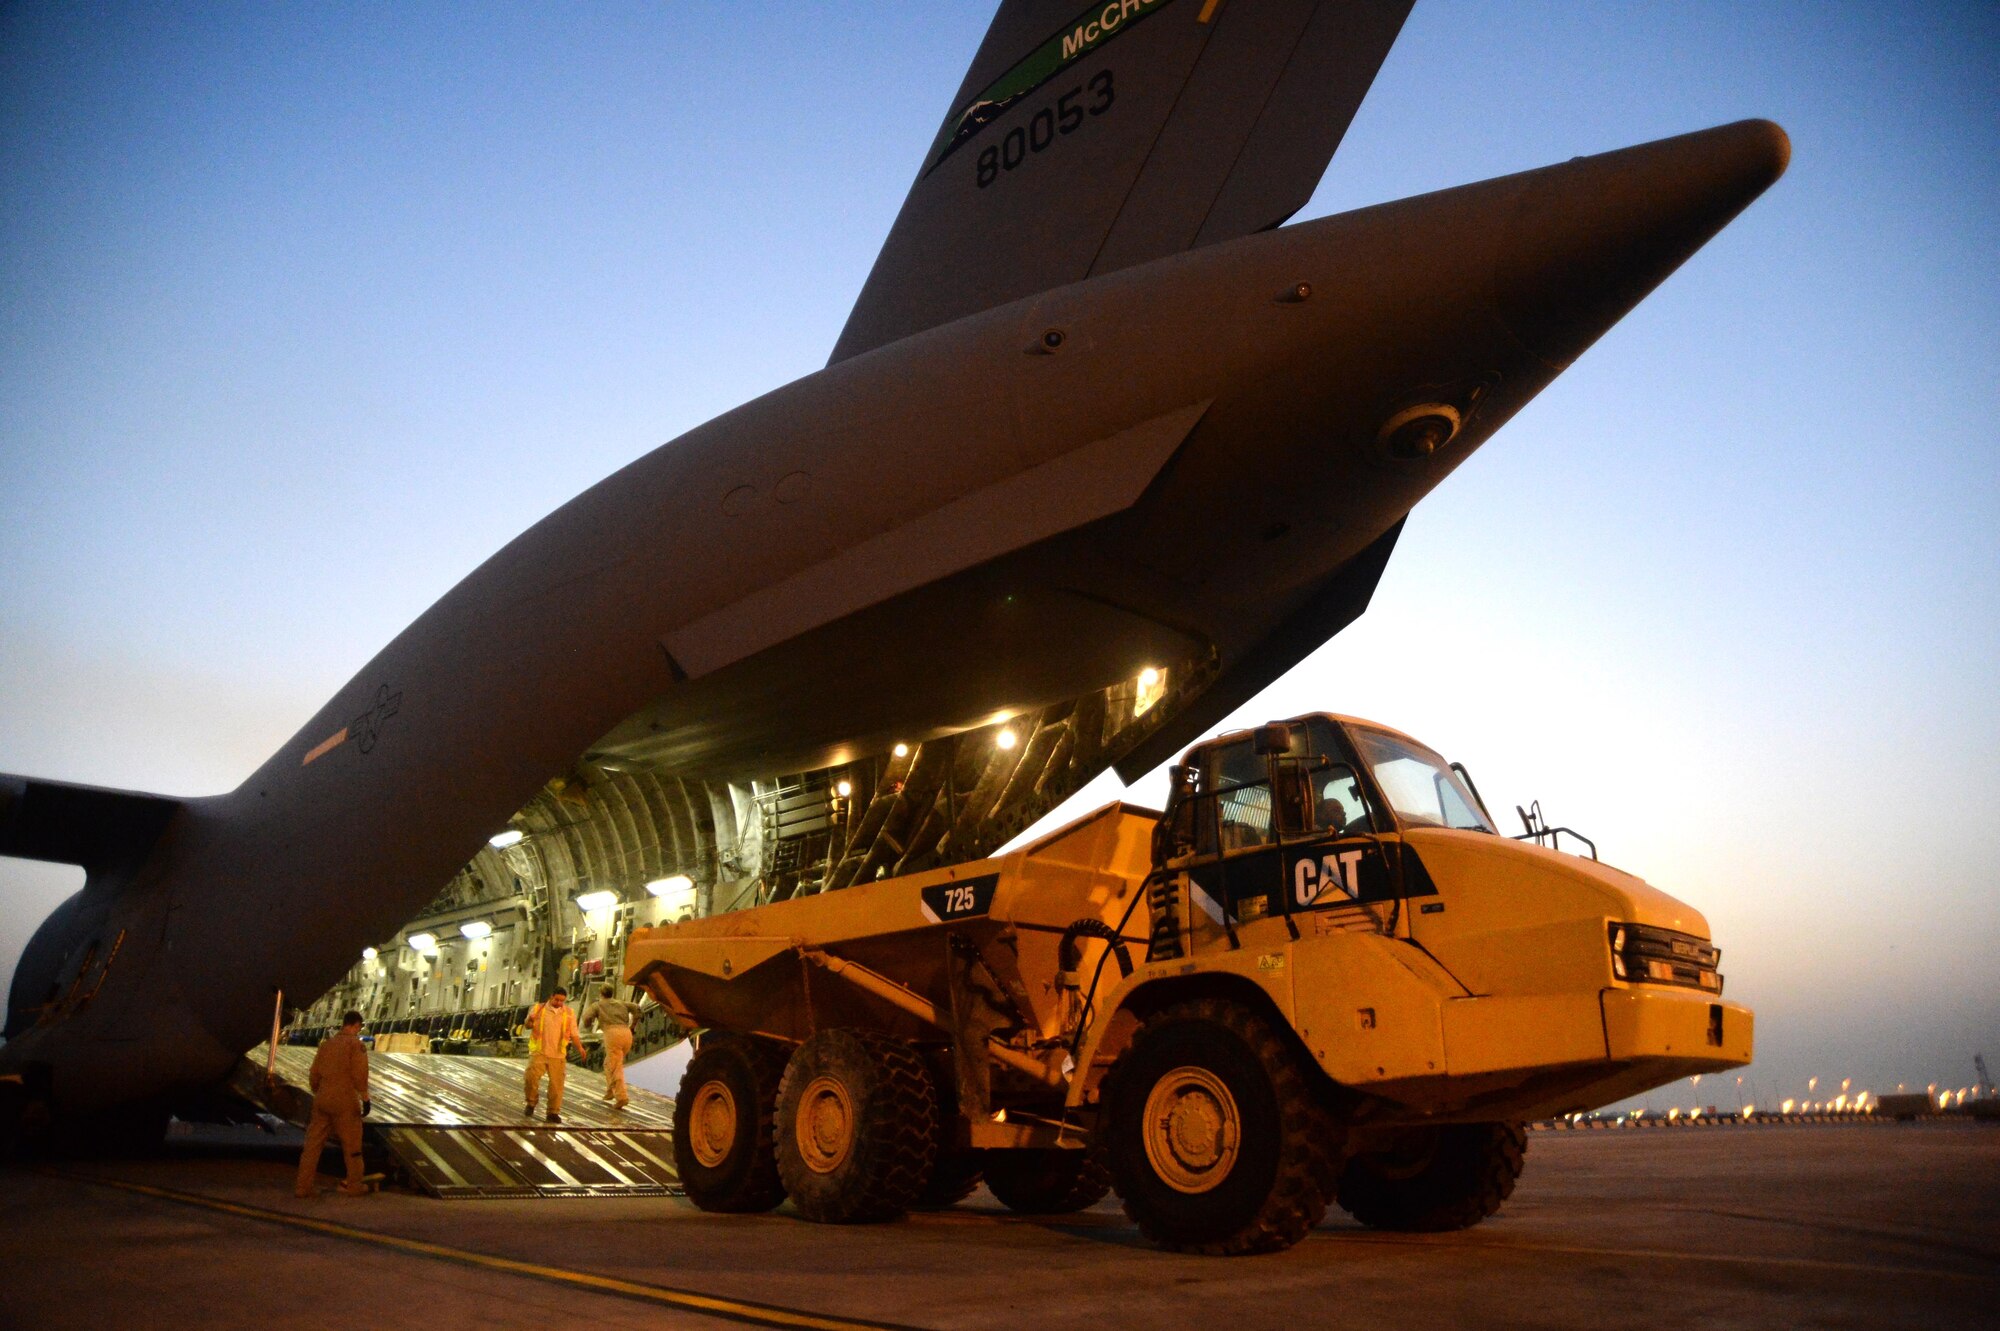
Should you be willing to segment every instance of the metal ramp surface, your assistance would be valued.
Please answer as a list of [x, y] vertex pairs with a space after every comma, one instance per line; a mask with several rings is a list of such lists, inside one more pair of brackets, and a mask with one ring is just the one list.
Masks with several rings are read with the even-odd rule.
[[614, 1131], [570, 1130], [565, 1127], [530, 1128], [396, 1126], [376, 1129], [376, 1135], [396, 1159], [406, 1177], [424, 1191], [444, 1199], [491, 1198], [680, 1195], [668, 1133], [657, 1131]]
[[[619, 1110], [604, 1100], [604, 1077], [572, 1063], [567, 1072], [562, 1125], [551, 1125], [523, 1114], [525, 1060], [444, 1054], [372, 1053], [370, 1060], [371, 1115], [364, 1123], [414, 1185], [440, 1198], [678, 1195], [680, 1191], [672, 1157], [672, 1100], [634, 1088], [627, 1109]], [[314, 1049], [281, 1046], [274, 1070], [278, 1083], [294, 1091], [288, 1106], [295, 1118], [310, 1114], [310, 1098], [305, 1095]], [[264, 1049], [249, 1056], [261, 1080]]]

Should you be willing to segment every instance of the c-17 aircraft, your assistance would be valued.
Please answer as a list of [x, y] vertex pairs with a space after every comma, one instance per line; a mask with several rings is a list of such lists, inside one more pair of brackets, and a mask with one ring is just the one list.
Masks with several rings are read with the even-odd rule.
[[[9, 1113], [32, 1121], [155, 1122], [168, 1104], [216, 1086], [269, 1028], [275, 996], [360, 995], [355, 958], [426, 908], [507, 898], [550, 939], [581, 888], [629, 894], [653, 878], [685, 883], [705, 911], [983, 855], [1107, 766], [1129, 781], [1164, 761], [1363, 612], [1411, 507], [1785, 170], [1790, 147], [1775, 124], [1748, 121], [1287, 227], [1315, 187], [1411, 6], [1395, 0], [1002, 0], [826, 366], [633, 461], [511, 541], [403, 631], [235, 792], [188, 799], [0, 777], [0, 853], [83, 865], [87, 883], [39, 927], [14, 977], [0, 1062]], [[533, 997], [552, 957], [536, 956], [484, 1002]]]

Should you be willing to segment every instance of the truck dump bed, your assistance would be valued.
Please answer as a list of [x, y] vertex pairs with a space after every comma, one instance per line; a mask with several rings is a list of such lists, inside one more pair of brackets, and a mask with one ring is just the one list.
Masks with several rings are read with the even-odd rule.
[[[989, 1037], [1010, 1047], [993, 1058], [1050, 1084], [1061, 1079], [1052, 1059], [1025, 1052], [1060, 1035], [1067, 992], [1057, 985], [1061, 936], [1080, 918], [1123, 932], [1136, 960], [1143, 955], [1149, 921], [1144, 906], [1133, 907], [1149, 871], [1157, 812], [1114, 802], [1021, 849], [1006, 855], [634, 933], [626, 952], [626, 979], [645, 988], [683, 1022], [800, 1041], [823, 1028], [861, 1026], [918, 1041], [950, 1038], [958, 1048], [979, 1048]], [[1107, 943], [1081, 940], [1084, 970], [1095, 966]]]

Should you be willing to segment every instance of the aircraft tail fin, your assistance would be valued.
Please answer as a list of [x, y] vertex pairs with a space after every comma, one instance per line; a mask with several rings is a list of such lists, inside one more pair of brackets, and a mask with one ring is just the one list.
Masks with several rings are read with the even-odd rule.
[[92, 876], [144, 860], [183, 804], [178, 798], [0, 774], [0, 855], [80, 865]]
[[832, 363], [955, 319], [1057, 286], [1279, 225], [1307, 202], [1415, 0], [1089, 0], [1003, 0], [833, 351]]

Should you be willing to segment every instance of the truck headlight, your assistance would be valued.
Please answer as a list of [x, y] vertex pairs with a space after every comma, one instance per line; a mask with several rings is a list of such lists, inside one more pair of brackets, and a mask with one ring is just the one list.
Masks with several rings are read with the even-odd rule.
[[1721, 994], [1724, 982], [1717, 970], [1721, 953], [1707, 940], [1688, 934], [1646, 925], [1615, 922], [1608, 924], [1608, 938], [1614, 977], [1629, 982], [1671, 984]]

